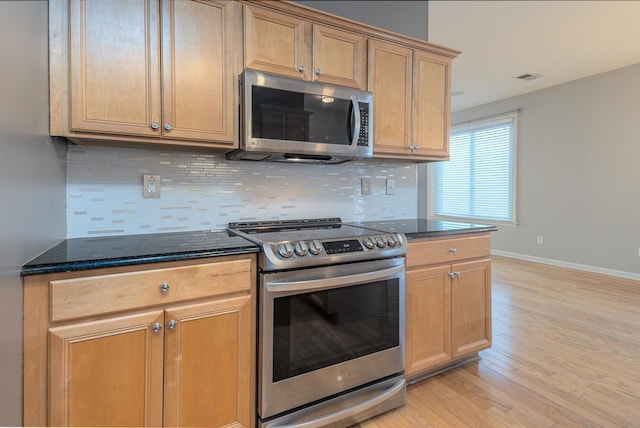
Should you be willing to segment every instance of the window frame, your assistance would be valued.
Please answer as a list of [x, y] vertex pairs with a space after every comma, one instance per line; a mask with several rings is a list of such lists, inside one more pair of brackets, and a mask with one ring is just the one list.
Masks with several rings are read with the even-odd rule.
[[512, 213], [511, 220], [503, 220], [489, 219], [478, 217], [472, 217], [441, 215], [434, 213], [435, 184], [436, 164], [432, 162], [428, 168], [428, 189], [429, 195], [428, 200], [427, 215], [428, 219], [449, 221], [466, 222], [480, 224], [514, 226], [518, 225], [517, 208], [517, 191], [518, 129], [519, 115], [520, 109], [491, 116], [458, 123], [451, 126], [449, 138], [456, 134], [473, 131], [511, 122], [512, 126], [512, 141], [510, 157], [511, 174], [512, 188], [511, 186]]

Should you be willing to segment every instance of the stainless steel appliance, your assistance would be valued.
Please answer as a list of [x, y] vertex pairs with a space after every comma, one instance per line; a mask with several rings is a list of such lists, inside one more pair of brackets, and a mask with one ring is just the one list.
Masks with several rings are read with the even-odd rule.
[[241, 130], [240, 149], [227, 153], [227, 159], [240, 160], [261, 160], [318, 163], [339, 163], [354, 159], [371, 157], [373, 153], [373, 93], [350, 88], [309, 82], [249, 70], [245, 70], [240, 77], [241, 95]]
[[242, 223], [230, 223], [229, 230], [260, 245], [262, 250], [259, 256], [258, 373], [258, 399], [257, 406], [258, 426], [263, 428], [284, 427], [345, 427], [405, 403], [404, 356], [404, 258], [408, 244], [403, 234], [382, 232], [342, 223], [339, 218], [329, 219]]

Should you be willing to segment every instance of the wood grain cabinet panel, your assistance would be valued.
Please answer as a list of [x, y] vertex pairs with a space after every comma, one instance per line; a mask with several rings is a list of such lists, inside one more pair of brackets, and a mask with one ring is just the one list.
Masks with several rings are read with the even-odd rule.
[[237, 41], [233, 34], [236, 21], [236, 5], [230, 1], [170, 1], [164, 0], [162, 6], [163, 122], [162, 130], [164, 138], [172, 139], [226, 142], [233, 146], [234, 136], [234, 117], [235, 107], [234, 92], [236, 77], [233, 55]]
[[297, 17], [276, 12], [251, 5], [244, 5], [244, 25], [245, 67], [260, 71], [306, 80], [311, 80], [311, 54], [310, 41], [311, 24]]
[[[160, 136], [160, 132], [151, 128], [152, 121], [161, 121], [160, 56], [159, 43], [160, 27], [158, 2], [143, 0], [88, 1], [74, 0], [69, 3], [69, 33], [70, 127], [72, 131], [101, 132], [147, 136]], [[66, 2], [60, 2], [58, 7], [63, 8]]]
[[452, 326], [451, 330], [452, 354], [453, 358], [491, 347], [491, 285], [490, 260], [484, 259], [477, 261], [454, 264], [451, 270], [456, 274], [452, 281], [452, 288], [451, 295], [452, 307], [451, 312]]
[[410, 241], [407, 254], [406, 295], [406, 373], [409, 378], [417, 378], [466, 358], [491, 346], [491, 286], [490, 235], [483, 234], [478, 236], [416, 240]]
[[163, 324], [163, 311], [157, 310], [151, 312], [77, 324], [50, 329], [50, 417], [49, 424], [53, 426], [161, 426], [163, 414], [162, 402], [163, 338], [161, 333], [153, 331], [153, 326]]
[[165, 426], [180, 426], [249, 427], [254, 416], [250, 403], [254, 393], [251, 380], [252, 366], [255, 362], [251, 352], [251, 296], [244, 296], [167, 309], [167, 325], [165, 353]]
[[251, 4], [244, 7], [245, 35], [244, 39], [245, 53], [245, 67], [260, 71], [309, 81], [313, 81], [365, 89], [366, 85], [366, 40], [364, 36], [334, 27], [320, 24], [278, 11], [267, 9]]
[[[25, 277], [24, 321], [24, 387], [23, 414], [25, 426], [170, 426], [255, 427], [255, 317], [256, 255], [236, 255], [215, 258], [123, 267]], [[158, 283], [165, 282], [177, 291], [170, 305], [157, 299]], [[151, 283], [154, 293], [139, 292]], [[68, 306], [79, 306], [81, 310], [74, 312]], [[124, 306], [117, 303], [121, 300], [128, 301]], [[91, 304], [91, 291], [96, 293]]]
[[369, 90], [374, 93], [374, 153], [375, 157], [405, 158], [419, 161], [438, 160], [447, 160], [449, 156], [450, 98], [450, 70], [451, 58], [372, 39], [369, 43]]
[[50, 0], [50, 92], [51, 134], [65, 136], [75, 141], [94, 140], [124, 141], [212, 147], [234, 147], [237, 143], [237, 75], [239, 71], [239, 57], [236, 53], [240, 35], [237, 10], [239, 6], [236, 1], [146, 0]]
[[451, 282], [449, 276], [450, 270], [449, 266], [420, 269], [408, 271], [406, 275], [406, 316], [407, 320], [406, 331], [406, 374], [409, 376], [450, 360], [452, 356], [451, 351]]
[[155, 305], [164, 305], [184, 300], [250, 290], [251, 262], [247, 260], [235, 260], [233, 261], [203, 264], [172, 268], [129, 272], [50, 281], [51, 303], [51, 318], [54, 322], [100, 314], [147, 307]]
[[412, 97], [411, 72], [412, 50], [404, 47], [388, 43], [372, 40], [369, 44], [369, 90], [374, 93], [374, 154], [406, 155], [411, 141], [411, 101]]

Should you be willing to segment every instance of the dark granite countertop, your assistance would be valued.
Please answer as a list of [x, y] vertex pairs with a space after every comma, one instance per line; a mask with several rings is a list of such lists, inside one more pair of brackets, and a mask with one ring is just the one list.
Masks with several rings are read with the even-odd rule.
[[456, 222], [452, 221], [430, 220], [419, 218], [417, 219], [391, 220], [371, 221], [352, 223], [358, 225], [375, 229], [392, 232], [400, 232], [405, 234], [408, 240], [422, 238], [472, 233], [483, 233], [497, 231], [497, 227], [495, 226]]
[[[22, 269], [22, 275], [33, 275], [150, 263], [185, 260], [208, 257], [260, 252], [258, 246], [238, 236], [231, 236], [225, 231], [198, 231], [188, 232], [131, 235], [89, 238], [77, 238], [67, 239], [24, 265]], [[402, 220], [387, 220], [350, 223], [384, 231], [404, 233], [410, 241], [412, 239], [472, 233], [483, 233], [497, 231], [497, 227], [491, 226], [447, 221], [420, 219], [406, 219]]]
[[175, 261], [208, 257], [259, 252], [259, 247], [241, 237], [231, 236], [225, 231], [198, 231], [196, 232], [185, 232], [133, 235], [89, 238], [77, 238], [67, 239], [24, 265], [22, 269], [22, 275], [30, 275], [82, 270], [149, 263]]

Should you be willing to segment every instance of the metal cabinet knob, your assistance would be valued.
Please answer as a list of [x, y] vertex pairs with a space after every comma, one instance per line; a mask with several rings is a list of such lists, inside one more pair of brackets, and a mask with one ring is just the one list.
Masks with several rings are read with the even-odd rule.
[[451, 248], [450, 251], [451, 253], [456, 254], [457, 254], [457, 250], [458, 252], [457, 248], [453, 247], [455, 248]]
[[159, 123], [155, 121], [151, 122], [151, 125], [150, 125], [152, 129], [157, 130], [159, 127]]
[[168, 323], [168, 328], [171, 330], [175, 329], [177, 325], [177, 322], [174, 320], [170, 320]]
[[168, 131], [172, 129], [173, 128], [171, 124], [172, 123], [165, 123], [164, 125], [164, 129]]
[[321, 76], [322, 75], [322, 71], [320, 68], [316, 70], [315, 73], [317, 76]]
[[154, 323], [152, 327], [153, 331], [153, 332], [158, 333], [162, 330], [162, 325], [159, 323]]
[[169, 291], [170, 287], [171, 286], [167, 283], [163, 283], [160, 285], [160, 289], [162, 293], [167, 293]]
[[298, 67], [298, 71], [301, 73], [304, 73], [305, 69], [305, 67], [306, 66], [302, 65]]
[[453, 279], [455, 277], [455, 273], [453, 272], [449, 272], [451, 273], [448, 273], [449, 278]]

